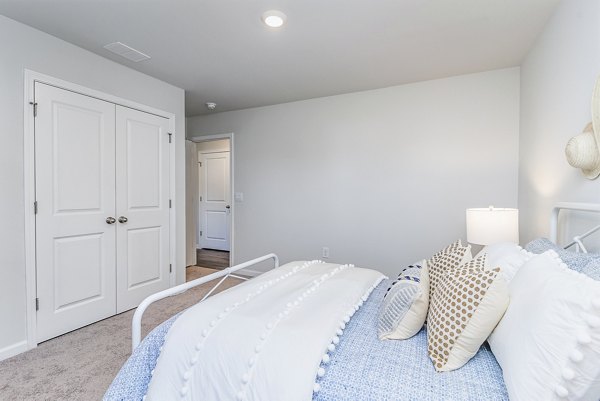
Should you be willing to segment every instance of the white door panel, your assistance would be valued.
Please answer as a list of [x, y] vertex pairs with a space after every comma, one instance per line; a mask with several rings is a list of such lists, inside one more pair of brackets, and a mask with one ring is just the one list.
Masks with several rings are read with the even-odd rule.
[[[101, 111], [82, 108], [63, 103], [55, 102], [52, 119], [54, 124], [53, 135], [54, 156], [53, 160], [54, 180], [55, 212], [92, 211], [98, 211], [101, 207], [101, 186], [102, 170], [105, 166], [102, 151], [102, 137], [105, 132], [102, 126], [105, 122]], [[109, 106], [110, 108], [114, 111], [114, 106]]]
[[226, 212], [210, 210], [205, 213], [205, 227], [206, 237], [210, 240], [221, 240], [226, 238], [227, 232], [226, 228], [227, 224], [227, 217]]
[[149, 228], [132, 229], [128, 230], [127, 234], [128, 254], [128, 276], [127, 280], [128, 286], [128, 291], [137, 287], [153, 283], [161, 280], [161, 259], [162, 227], [147, 227]]
[[227, 174], [229, 161], [227, 155], [220, 154], [218, 157], [208, 156], [204, 158], [206, 163], [206, 202], [226, 202], [228, 197], [227, 190], [229, 178]]
[[37, 317], [37, 340], [40, 342], [112, 315], [116, 309], [115, 241], [116, 231], [114, 226], [106, 223], [107, 217], [115, 216], [115, 105], [110, 103], [36, 82], [35, 91], [38, 114], [35, 120], [36, 199], [38, 203], [38, 213], [36, 219], [37, 296], [40, 302]]
[[199, 170], [201, 194], [200, 207], [200, 225], [202, 233], [200, 237], [200, 247], [205, 248], [230, 251], [231, 200], [230, 175], [230, 152], [217, 152], [215, 153], [204, 153], [200, 155], [200, 165]]
[[[122, 109], [125, 121], [124, 133], [126, 137], [126, 146], [121, 150], [127, 161], [125, 171], [127, 182], [126, 188], [127, 192], [127, 204], [121, 206], [126, 206], [128, 210], [135, 209], [159, 209], [161, 206], [160, 201], [162, 172], [160, 167], [165, 167], [161, 161], [162, 156], [161, 151], [166, 149], [165, 138], [168, 138], [166, 119], [129, 109]], [[158, 120], [150, 124], [133, 118]], [[123, 123], [122, 119], [117, 121]]]
[[119, 267], [117, 274], [117, 313], [136, 307], [147, 296], [167, 288], [169, 283], [169, 150], [168, 119], [117, 105], [116, 121], [117, 153], [117, 216], [126, 220], [117, 222], [117, 263]]
[[[54, 259], [55, 306], [55, 311], [59, 311], [77, 306], [99, 298], [103, 295], [102, 274], [102, 258], [103, 242], [102, 234], [91, 234], [54, 239]], [[78, 259], [83, 254], [88, 256], [85, 263]]]

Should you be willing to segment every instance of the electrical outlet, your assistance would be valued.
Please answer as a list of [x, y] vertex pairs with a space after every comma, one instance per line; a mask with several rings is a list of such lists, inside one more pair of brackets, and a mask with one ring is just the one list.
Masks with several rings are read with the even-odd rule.
[[329, 249], [328, 247], [323, 247], [322, 250], [322, 257], [325, 258], [329, 258], [330, 254]]

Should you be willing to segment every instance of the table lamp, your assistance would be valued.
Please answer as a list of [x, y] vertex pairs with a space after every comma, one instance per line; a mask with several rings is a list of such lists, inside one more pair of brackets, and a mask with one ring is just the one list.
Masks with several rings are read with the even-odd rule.
[[518, 218], [518, 209], [508, 208], [497, 208], [490, 206], [487, 208], [470, 208], [466, 210], [467, 240], [470, 244], [487, 245], [500, 242], [509, 242], [518, 243], [519, 239]]

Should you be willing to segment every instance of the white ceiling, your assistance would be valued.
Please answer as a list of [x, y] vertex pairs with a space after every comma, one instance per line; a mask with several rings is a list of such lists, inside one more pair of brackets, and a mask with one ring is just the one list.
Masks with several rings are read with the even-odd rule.
[[[232, 110], [357, 91], [519, 65], [560, 0], [226, 0], [0, 0], [0, 13], [120, 63], [170, 83], [186, 90], [186, 114], [190, 116], [209, 113], [203, 103], [210, 101], [218, 103], [217, 111]], [[134, 63], [109, 53], [103, 46], [118, 40], [151, 56], [150, 60]], [[280, 30], [267, 29], [260, 21], [261, 14], [268, 9], [278, 9], [288, 15], [287, 24]]]

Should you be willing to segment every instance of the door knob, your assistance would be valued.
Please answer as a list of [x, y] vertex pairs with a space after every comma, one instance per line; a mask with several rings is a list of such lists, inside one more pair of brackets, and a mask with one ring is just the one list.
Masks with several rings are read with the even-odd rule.
[[229, 209], [232, 207], [229, 205], [224, 206], [228, 209]]
[[128, 218], [124, 216], [120, 216], [118, 219], [119, 223], [126, 223], [128, 220]]
[[114, 224], [116, 221], [114, 217], [107, 217], [106, 219], [106, 223], [109, 224]]

